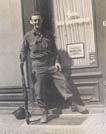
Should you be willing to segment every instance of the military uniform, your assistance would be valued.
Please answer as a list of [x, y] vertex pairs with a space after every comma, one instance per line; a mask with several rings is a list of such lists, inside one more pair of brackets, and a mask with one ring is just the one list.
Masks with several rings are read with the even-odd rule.
[[21, 51], [20, 56], [21, 62], [23, 62], [26, 60], [26, 56], [28, 53], [29, 52], [30, 57], [32, 61], [32, 73], [35, 75], [36, 81], [34, 88], [36, 95], [36, 97], [39, 107], [44, 108], [46, 108], [46, 104], [45, 101], [46, 97], [45, 92], [46, 89], [45, 85], [45, 81], [47, 77], [47, 76], [51, 76], [54, 83], [57, 89], [63, 97], [66, 100], [71, 97], [72, 97], [72, 92], [71, 92], [69, 84], [68, 84], [66, 79], [62, 73], [55, 68], [55, 63], [58, 62], [59, 62], [59, 57], [57, 53], [57, 50], [55, 44], [53, 44], [47, 35], [43, 33], [37, 33], [36, 31], [32, 30], [31, 30], [25, 35]]

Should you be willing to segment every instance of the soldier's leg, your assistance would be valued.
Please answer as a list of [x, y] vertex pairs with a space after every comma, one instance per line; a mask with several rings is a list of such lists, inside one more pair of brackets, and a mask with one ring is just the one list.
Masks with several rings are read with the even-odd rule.
[[41, 122], [42, 123], [46, 123], [47, 121], [47, 115], [48, 111], [47, 110], [46, 100], [45, 87], [46, 74], [47, 76], [46, 71], [47, 70], [41, 70], [44, 68], [40, 68], [36, 70], [36, 74], [35, 78], [36, 76], [36, 81], [34, 87], [35, 92], [36, 96], [36, 98], [38, 105], [40, 108], [42, 113]]
[[65, 77], [62, 73], [57, 71], [55, 68], [56, 67], [50, 67], [49, 70], [50, 74], [57, 89], [63, 97], [65, 101], [66, 100], [70, 98], [72, 98], [73, 95], [71, 91], [70, 86]]
[[[83, 102], [80, 97], [80, 94], [78, 92], [77, 94], [74, 92], [73, 93], [73, 97], [72, 102], [73, 100], [75, 110], [83, 114], [88, 114], [88, 111], [85, 106]], [[73, 90], [76, 91], [78, 90], [76, 89]]]
[[[88, 112], [85, 107], [84, 104], [79, 102], [80, 98], [80, 96], [75, 96], [77, 95], [73, 92], [72, 91], [70, 86], [71, 86], [68, 82], [65, 77], [61, 72], [57, 72], [55, 68], [51, 68], [50, 70], [54, 83], [56, 87], [63, 97], [68, 99], [68, 97], [70, 101], [74, 101], [76, 105], [77, 111], [81, 113], [88, 113]], [[70, 96], [72, 96], [71, 98], [70, 100]]]

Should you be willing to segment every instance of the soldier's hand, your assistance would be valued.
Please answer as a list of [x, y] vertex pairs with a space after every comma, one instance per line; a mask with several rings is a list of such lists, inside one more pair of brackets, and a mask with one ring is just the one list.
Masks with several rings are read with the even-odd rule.
[[55, 67], [57, 70], [58, 71], [62, 71], [62, 67], [61, 67], [60, 63], [55, 63]]

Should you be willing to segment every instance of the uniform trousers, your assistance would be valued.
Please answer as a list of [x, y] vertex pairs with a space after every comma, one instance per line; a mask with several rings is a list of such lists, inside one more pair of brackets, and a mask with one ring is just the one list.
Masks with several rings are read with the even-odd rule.
[[52, 79], [55, 86], [64, 99], [67, 100], [67, 99], [72, 97], [73, 95], [71, 91], [70, 86], [67, 81], [64, 75], [55, 68], [55, 66], [35, 66], [33, 69], [33, 74], [35, 75], [36, 81], [34, 85], [34, 88], [36, 96], [37, 102], [39, 106], [39, 107], [46, 108], [46, 102], [45, 104], [46, 96], [46, 88], [45, 84], [47, 81], [48, 76], [50, 76]]

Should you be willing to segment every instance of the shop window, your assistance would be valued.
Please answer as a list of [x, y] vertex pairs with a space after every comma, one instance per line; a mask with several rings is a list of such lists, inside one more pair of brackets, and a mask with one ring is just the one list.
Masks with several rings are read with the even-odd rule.
[[[65, 53], [66, 52], [68, 56], [69, 60], [71, 60], [71, 66], [72, 68], [87, 67], [92, 67], [97, 65], [96, 52], [95, 37], [94, 21], [93, 8], [92, 4], [93, 4], [92, 0], [52, 0], [53, 9], [52, 13], [53, 17], [54, 30], [57, 47], [61, 55], [61, 52]], [[63, 62], [67, 61], [68, 60], [64, 60], [65, 57], [63, 57]], [[67, 66], [67, 63], [63, 64], [65, 66]]]

